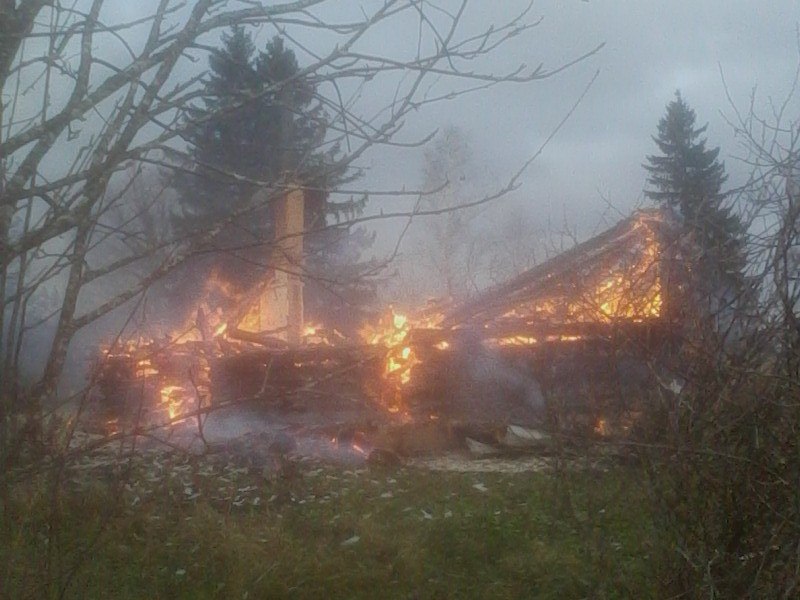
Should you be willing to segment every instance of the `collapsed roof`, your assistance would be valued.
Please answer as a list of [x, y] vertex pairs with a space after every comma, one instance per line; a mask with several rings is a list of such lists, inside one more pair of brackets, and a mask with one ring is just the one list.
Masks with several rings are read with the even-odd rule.
[[661, 271], [661, 261], [665, 230], [668, 225], [668, 217], [660, 210], [640, 210], [604, 232], [500, 285], [494, 286], [450, 310], [444, 320], [444, 326], [455, 327], [467, 325], [502, 332], [503, 328], [516, 329], [521, 325], [560, 328], [577, 325], [606, 324], [616, 322], [651, 322], [660, 320], [665, 311], [665, 302]]

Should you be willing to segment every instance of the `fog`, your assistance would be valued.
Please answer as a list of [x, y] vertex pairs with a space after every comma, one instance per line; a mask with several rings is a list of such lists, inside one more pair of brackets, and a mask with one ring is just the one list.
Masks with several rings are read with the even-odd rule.
[[[740, 107], [746, 107], [755, 89], [760, 103], [787, 94], [797, 62], [797, 24], [800, 19], [800, 8], [794, 0], [754, 1], [632, 0], [540, 0], [533, 3], [525, 19], [529, 23], [540, 21], [535, 28], [511, 39], [479, 66], [495, 74], [513, 72], [520, 64], [554, 69], [603, 44], [602, 50], [553, 77], [522, 84], [500, 85], [426, 106], [406, 120], [396, 140], [411, 142], [450, 125], [464, 131], [476, 159], [501, 185], [547, 138], [597, 71], [599, 75], [581, 104], [521, 179], [518, 189], [492, 209], [503, 212], [510, 205], [520, 206], [541, 224], [566, 222], [586, 236], [605, 219], [612, 221], [643, 202], [644, 172], [641, 165], [654, 148], [651, 139], [663, 110], [678, 88], [697, 113], [699, 123], [708, 123], [709, 146], [720, 146], [733, 184], [747, 171], [737, 161], [737, 143], [725, 117], [733, 114], [727, 95]], [[358, 187], [367, 190], [419, 189], [424, 163], [424, 148], [377, 147], [369, 151], [357, 164], [364, 171]], [[359, 51], [397, 57], [414, 57], [418, 21], [410, 14], [368, 33], [360, 42]], [[474, 33], [509, 20], [529, 5], [524, 1], [469, 3], [464, 16], [464, 29]], [[326, 51], [334, 37], [326, 32], [283, 29], [301, 64]], [[139, 48], [147, 33], [146, 25], [127, 30], [122, 39], [96, 49], [106, 61], [127, 56], [126, 45]], [[396, 92], [396, 76], [370, 89], [370, 96], [357, 100], [365, 116], [380, 110]], [[313, 9], [320, 19], [341, 23], [359, 17], [361, 9], [346, 2], [329, 2]], [[155, 3], [117, 3], [104, 9], [113, 23], [146, 15]], [[379, 233], [375, 251], [388, 252], [396, 243], [399, 223], [385, 222], [372, 225]], [[414, 202], [376, 196], [369, 201], [367, 214], [410, 207]], [[198, 74], [208, 67], [200, 53], [194, 62], [184, 61], [178, 71], [183, 78]], [[277, 31], [264, 23], [251, 29], [260, 48]], [[450, 79], [443, 78], [430, 87], [432, 96], [462, 89]], [[57, 86], [52, 94], [55, 107], [66, 99]], [[219, 45], [218, 35], [208, 34], [202, 41], [210, 46]]]
[[[721, 146], [732, 187], [745, 178], [750, 168], [738, 161], [739, 147], [726, 118], [734, 115], [726, 93], [740, 109], [747, 109], [754, 88], [762, 105], [770, 98], [782, 99], [789, 91], [797, 62], [797, 24], [800, 19], [800, 7], [796, 2], [781, 0], [773, 2], [676, 0], [668, 2], [649, 1], [583, 2], [542, 1], [534, 3], [533, 12], [544, 20], [527, 41], [512, 41], [501, 58], [509, 64], [543, 62], [550, 67], [586, 51], [599, 42], [606, 44], [600, 52], [553, 79], [491, 90], [430, 109], [408, 128], [419, 133], [446, 125], [455, 125], [469, 134], [477, 160], [484, 161], [500, 180], [534, 151], [560, 120], [596, 70], [601, 73], [580, 106], [525, 175], [518, 190], [492, 210], [503, 211], [513, 204], [524, 208], [540, 225], [568, 223], [583, 237], [644, 202], [645, 173], [641, 165], [656, 148], [651, 138], [665, 107], [678, 88], [697, 114], [698, 124], [708, 123], [707, 135], [709, 147]], [[414, 189], [422, 169], [420, 152], [403, 153], [400, 159], [388, 152], [372, 156], [366, 180], [380, 187], [404, 186]], [[511, 12], [511, 3], [479, 3], [472, 18], [477, 22], [489, 22]], [[392, 225], [380, 224], [381, 243], [392, 244]], [[371, 210], [385, 209], [388, 202], [373, 200]]]
[[[646, 203], [644, 161], [655, 149], [652, 137], [665, 107], [678, 89], [696, 112], [699, 124], [707, 123], [708, 146], [721, 146], [731, 188], [744, 180], [750, 168], [739, 159], [739, 145], [729, 122], [737, 107], [747, 111], [751, 97], [762, 111], [789, 93], [799, 57], [797, 26], [800, 10], [796, 1], [618, 1], [542, 0], [529, 4], [523, 1], [466, 3], [461, 35], [463, 39], [509, 21], [528, 8], [523, 21], [533, 26], [504, 41], [496, 50], [467, 64], [477, 72], [501, 76], [542, 66], [544, 72], [558, 71], [552, 76], [527, 82], [490, 85], [435, 73], [420, 92], [421, 99], [441, 98], [405, 115], [390, 142], [406, 145], [374, 144], [351, 165], [360, 175], [347, 187], [368, 194], [364, 216], [412, 211], [420, 198], [415, 194], [397, 195], [393, 192], [427, 189], [426, 172], [434, 148], [446, 130], [457, 131], [469, 153], [469, 164], [455, 180], [446, 175], [448, 203], [471, 203], [506, 186], [515, 176], [513, 189], [472, 212], [459, 236], [470, 238], [471, 245], [462, 263], [470, 265], [471, 276], [459, 292], [467, 294], [507, 278], [612, 224]], [[446, 217], [375, 219], [365, 224], [377, 237], [363, 258], [392, 259], [384, 273], [381, 301], [420, 304], [425, 298], [450, 293], [431, 263], [452, 251], [423, 243]], [[322, 83], [318, 91], [333, 101], [339, 93], [354, 113], [367, 119], [386, 114], [394, 99], [409, 91], [411, 69], [397, 69], [378, 74], [366, 89], [358, 80], [343, 79], [338, 87]], [[437, 47], [433, 34], [419, 40], [420, 20], [411, 10], [368, 30], [354, 48], [361, 56], [380, 55], [404, 62]], [[265, 21], [248, 25], [259, 50], [276, 34], [282, 35], [302, 66], [325, 56], [340, 39], [331, 30], [288, 24], [277, 28]], [[96, 125], [113, 113], [115, 98], [108, 98], [83, 119], [81, 127], [71, 128], [42, 159], [38, 171], [46, 180], [65, 175]], [[124, 64], [145, 42], [149, 25], [145, 23], [99, 40], [94, 51], [99, 60], [92, 77], [106, 77], [111, 64]], [[204, 74], [208, 66], [208, 50], [221, 44], [217, 28], [181, 59], [171, 77], [177, 82]], [[322, 23], [344, 23], [362, 18], [360, 5], [339, 1], [318, 3], [310, 13]], [[19, 89], [24, 91], [14, 113], [21, 124], [36, 115], [41, 76], [23, 70]], [[148, 14], [157, 2], [129, 3], [106, 2], [101, 16], [109, 23], [119, 23]], [[67, 103], [73, 80], [68, 70], [54, 74], [50, 84], [51, 112]], [[81, 294], [88, 305], [112, 294], [142, 273], [130, 269], [105, 280], [105, 291]], [[70, 245], [69, 234], [46, 239], [40, 268]], [[44, 38], [33, 37], [26, 50], [32, 57], [45, 50]], [[77, 38], [61, 49], [67, 63], [78, 51]], [[185, 18], [193, 2], [166, 18], [167, 25]], [[49, 207], [32, 200], [34, 222]], [[160, 124], [143, 127], [136, 141], [158, 131]], [[446, 23], [450, 16], [433, 9], [431, 18]], [[46, 335], [33, 353], [44, 353], [49, 341]], [[57, 297], [46, 308], [55, 316], [59, 304]], [[18, 225], [24, 213], [18, 206], [14, 218]], [[63, 286], [63, 279], [56, 275], [51, 282]], [[179, 138], [168, 142], [180, 149]]]
[[[708, 123], [709, 146], [721, 146], [732, 184], [746, 175], [736, 158], [738, 145], [725, 117], [733, 114], [727, 95], [740, 107], [746, 107], [755, 88], [760, 102], [787, 94], [797, 62], [797, 24], [800, 19], [800, 7], [792, 0], [776, 0], [768, 2], [703, 0], [618, 0], [540, 0], [533, 3], [526, 22], [542, 21], [535, 29], [508, 41], [492, 58], [490, 72], [510, 72], [522, 64], [555, 68], [604, 43], [601, 51], [553, 78], [516, 85], [504, 85], [427, 106], [407, 120], [398, 138], [410, 142], [449, 125], [464, 130], [476, 159], [501, 183], [538, 149], [595, 73], [600, 74], [577, 110], [523, 177], [518, 190], [494, 209], [503, 212], [510, 204], [522, 207], [541, 224], [566, 222], [585, 236], [606, 219], [612, 221], [643, 202], [644, 171], [640, 166], [655, 147], [651, 140], [662, 112], [678, 88], [697, 113], [699, 123]], [[358, 164], [365, 172], [358, 186], [368, 190], [419, 189], [424, 160], [424, 148], [402, 149], [381, 147], [373, 150]], [[360, 47], [361, 52], [397, 56], [414, 56], [418, 23], [411, 15], [368, 34]], [[519, 13], [528, 2], [470, 2], [464, 18], [466, 29], [477, 32], [491, 24], [499, 24]], [[330, 35], [287, 29], [301, 64], [326, 50]], [[335, 1], [314, 9], [319, 18], [341, 23], [360, 14], [357, 6]], [[373, 225], [379, 233], [375, 251], [387, 252], [395, 246], [399, 224], [388, 222]], [[366, 114], [382, 109], [395, 91], [396, 80], [387, 80], [383, 92], [360, 100]], [[401, 201], [374, 196], [369, 203], [368, 214], [397, 209]], [[120, 3], [121, 17], [136, 18], [149, 3]], [[267, 24], [253, 28], [259, 45], [277, 32]], [[435, 91], [443, 94], [458, 87], [446, 79], [436, 84]], [[202, 62], [184, 67], [194, 72], [207, 66]], [[212, 45], [219, 42], [211, 35], [205, 41]], [[125, 40], [135, 46], [136, 38]]]

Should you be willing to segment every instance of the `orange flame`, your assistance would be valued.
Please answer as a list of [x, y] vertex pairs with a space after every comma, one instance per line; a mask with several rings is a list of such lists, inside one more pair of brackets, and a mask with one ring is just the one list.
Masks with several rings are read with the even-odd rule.
[[186, 390], [183, 386], [173, 385], [167, 385], [161, 388], [160, 393], [162, 405], [165, 405], [168, 411], [170, 420], [174, 420], [182, 412]]
[[386, 355], [384, 369], [384, 378], [397, 382], [401, 385], [407, 384], [411, 378], [411, 372], [415, 364], [420, 363], [411, 346], [407, 344], [407, 338], [411, 329], [411, 323], [406, 315], [398, 313], [391, 309], [390, 317], [385, 325], [380, 321], [377, 327], [367, 326], [361, 331], [362, 338], [371, 345], [383, 345], [386, 349]]

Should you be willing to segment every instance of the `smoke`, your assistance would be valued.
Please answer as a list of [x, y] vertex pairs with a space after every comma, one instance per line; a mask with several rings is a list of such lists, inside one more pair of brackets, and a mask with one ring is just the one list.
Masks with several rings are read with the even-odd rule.
[[454, 363], [451, 367], [455, 377], [455, 393], [454, 402], [466, 409], [464, 415], [476, 419], [523, 423], [540, 421], [545, 407], [545, 399], [540, 385], [529, 367], [524, 363], [518, 363], [501, 355], [498, 350], [487, 347], [475, 331], [462, 330], [458, 332], [453, 344]]
[[325, 418], [318, 415], [293, 415], [284, 411], [273, 411], [263, 405], [241, 404], [212, 411], [202, 423], [202, 440], [198, 429], [191, 426], [197, 422], [192, 418], [181, 424], [178, 435], [181, 446], [192, 451], [203, 452], [210, 448], [219, 449], [249, 458], [252, 462], [271, 468], [277, 459], [284, 457], [310, 458], [346, 464], [359, 464], [365, 461], [372, 447], [364, 440], [359, 447], [352, 438], [361, 434], [357, 427], [340, 424], [342, 415], [335, 416], [324, 426]]

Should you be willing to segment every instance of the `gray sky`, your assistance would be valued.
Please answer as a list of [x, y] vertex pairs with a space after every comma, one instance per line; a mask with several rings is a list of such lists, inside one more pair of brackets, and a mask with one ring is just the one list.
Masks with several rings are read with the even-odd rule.
[[[751, 89], [757, 84], [762, 105], [770, 95], [780, 98], [787, 92], [798, 60], [796, 28], [800, 22], [800, 1], [796, 0], [536, 0], [525, 20], [543, 19], [540, 25], [503, 45], [482, 68], [496, 73], [513, 70], [521, 63], [554, 68], [605, 42], [602, 51], [550, 80], [503, 86], [427, 107], [410, 117], [400, 139], [411, 140], [448, 125], [461, 127], [472, 141], [474, 157], [501, 183], [535, 151], [560, 120], [598, 69], [599, 77], [576, 112], [522, 179], [520, 190], [493, 209], [500, 212], [510, 205], [521, 206], [543, 224], [565, 220], [586, 236], [597, 226], [608, 207], [601, 195], [625, 213], [641, 201], [645, 177], [641, 164], [656, 149], [651, 138], [667, 103], [679, 87], [702, 123], [710, 123], [707, 135], [711, 146], [720, 145], [733, 184], [743, 169], [728, 156], [737, 152], [735, 139], [719, 111], [729, 112], [720, 74], [722, 68], [736, 103], [746, 106]], [[376, 189], [419, 188], [423, 150], [399, 151], [379, 148], [369, 152], [359, 163], [368, 170], [360, 186]], [[410, 13], [372, 31], [362, 41], [358, 49], [396, 58], [415, 55], [418, 22]], [[491, 24], [500, 25], [528, 5], [528, 0], [471, 0], [465, 19], [465, 30], [476, 34]], [[312, 12], [329, 22], [359, 19], [362, 3], [372, 11], [379, 0], [329, 0]], [[360, 99], [361, 115], [382, 107], [393, 95], [395, 81], [372, 85], [369, 97]], [[111, 21], [136, 17], [155, 1], [108, 2]], [[338, 38], [316, 30], [297, 32], [302, 42], [318, 52], [327, 53]], [[380, 250], [394, 246], [398, 222], [378, 224]], [[410, 207], [410, 202], [373, 198], [370, 211]], [[256, 33], [259, 47], [276, 32], [265, 24]], [[127, 37], [132, 44], [146, 33], [144, 27]], [[194, 71], [207, 66], [206, 58], [185, 67]], [[125, 54], [123, 47], [112, 43], [105, 51]], [[296, 48], [301, 65], [314, 60]], [[620, 216], [611, 210], [607, 217], [614, 221]], [[206, 42], [218, 43], [217, 32]], [[440, 91], [450, 84], [443, 80]]]
[[[489, 216], [501, 222], [504, 214], [528, 214], [539, 228], [565, 222], [584, 237], [622, 215], [608, 207], [605, 198], [624, 214], [642, 201], [645, 174], [642, 165], [647, 154], [656, 151], [651, 137], [674, 91], [679, 87], [702, 123], [709, 123], [707, 134], [711, 146], [721, 145], [732, 183], [742, 179], [744, 168], [729, 156], [737, 151], [736, 142], [720, 111], [730, 114], [720, 74], [723, 69], [733, 98], [741, 106], [747, 105], [752, 87], [758, 85], [759, 104], [787, 93], [798, 61], [797, 28], [800, 18], [800, 2], [791, 0], [536, 0], [526, 21], [543, 20], [538, 27], [508, 41], [476, 69], [496, 73], [511, 72], [522, 63], [555, 68], [605, 42], [602, 51], [551, 79], [502, 86], [426, 107], [410, 116], [399, 140], [413, 140], [451, 124], [465, 130], [482, 181], [475, 188], [485, 188], [485, 173], [499, 186], [537, 150], [599, 69], [599, 77], [575, 113], [520, 181], [520, 189], [491, 207]], [[419, 189], [425, 149], [401, 150], [375, 147], [358, 161], [367, 174], [356, 186], [377, 190]], [[400, 59], [415, 56], [418, 23], [412, 10], [367, 33], [357, 49]], [[461, 37], [503, 23], [528, 5], [528, 0], [471, 0]], [[313, 12], [328, 23], [360, 19], [362, 3], [373, 11], [379, 0], [328, 0]], [[374, 81], [354, 112], [367, 116], [392, 99], [397, 74], [384, 81]], [[106, 4], [110, 23], [137, 17], [156, 2], [115, 0]], [[378, 222], [375, 254], [384, 254], [394, 247], [403, 221]], [[295, 32], [313, 50], [325, 54], [342, 38], [315, 29]], [[414, 200], [373, 197], [367, 212], [410, 209]], [[125, 48], [111, 38], [103, 48], [106, 59], [128, 60]], [[185, 61], [185, 76], [207, 68], [205, 54], [198, 62]], [[146, 24], [128, 33], [126, 41], [136, 46], [144, 39]], [[259, 48], [276, 32], [265, 24], [256, 33]], [[312, 62], [312, 57], [295, 47], [301, 65]], [[451, 82], [441, 81], [436, 92], [447, 91]], [[216, 45], [219, 31], [203, 41]]]
[[[744, 108], [755, 85], [762, 105], [770, 95], [780, 99], [788, 92], [798, 60], [796, 27], [800, 21], [800, 4], [795, 0], [538, 0], [530, 17], [545, 17], [539, 28], [508, 45], [500, 58], [510, 66], [522, 63], [555, 66], [605, 42], [602, 52], [553, 79], [516, 86], [506, 86], [429, 108], [416, 122], [409, 123], [409, 132], [421, 132], [450, 123], [465, 129], [472, 138], [475, 155], [502, 181], [524, 158], [532, 154], [573, 103], [597, 68], [601, 73], [583, 103], [524, 178], [522, 188], [506, 204], [522, 204], [539, 219], [566, 220], [587, 236], [608, 208], [601, 193], [623, 212], [640, 202], [645, 179], [642, 163], [656, 148], [651, 138], [667, 104], [678, 87], [697, 114], [699, 124], [709, 123], [707, 135], [710, 146], [720, 145], [733, 184], [743, 173], [743, 167], [729, 156], [737, 151], [736, 142], [720, 111], [730, 114], [720, 73], [722, 68], [733, 99]], [[403, 185], [410, 189], [419, 183], [420, 153], [377, 152], [370, 158], [368, 181], [379, 187]], [[477, 27], [500, 21], [525, 3], [488, 1], [476, 2], [469, 20]], [[383, 242], [383, 234], [392, 232], [388, 225], [380, 227]], [[620, 218], [612, 212], [609, 220]]]
[[[595, 229], [622, 216], [609, 210], [603, 195], [624, 214], [641, 201], [645, 178], [642, 162], [656, 149], [651, 137], [676, 88], [680, 88], [702, 123], [709, 122], [707, 135], [712, 146], [721, 145], [732, 183], [740, 180], [745, 170], [729, 156], [737, 152], [736, 142], [720, 111], [730, 113], [720, 75], [723, 69], [734, 101], [746, 108], [752, 87], [759, 86], [758, 105], [764, 106], [770, 96], [781, 99], [789, 90], [798, 59], [797, 28], [800, 18], [800, 2], [793, 0], [536, 0], [528, 20], [544, 19], [536, 29], [511, 40], [483, 66], [496, 73], [513, 70], [521, 63], [554, 68], [605, 42], [605, 47], [596, 55], [552, 79], [519, 85], [506, 85], [425, 108], [410, 117], [400, 139], [414, 139], [451, 124], [463, 129], [472, 143], [472, 156], [482, 167], [475, 172], [492, 174], [499, 186], [532, 155], [572, 105], [597, 70], [601, 74], [577, 111], [522, 179], [520, 190], [491, 207], [492, 216], [525, 213], [533, 219], [532, 238], [550, 221], [576, 226], [580, 237], [586, 237]], [[423, 149], [400, 151], [377, 148], [359, 161], [368, 171], [358, 187], [386, 190], [419, 188], [423, 164]], [[411, 15], [367, 34], [360, 49], [396, 57], [415, 55], [417, 22]], [[466, 26], [475, 34], [491, 23], [500, 24], [527, 5], [527, 0], [471, 0]], [[380, 0], [330, 0], [314, 12], [325, 19], [345, 21], [360, 15], [360, 6], [380, 6]], [[155, 0], [111, 0], [106, 5], [110, 24], [136, 17], [151, 8]], [[403, 222], [380, 222], [375, 252], [381, 254], [394, 246]], [[363, 115], [382, 106], [395, 89], [390, 85], [373, 87], [375, 97], [362, 98]], [[125, 48], [109, 36], [101, 48], [105, 60], [128, 60]], [[330, 33], [307, 32], [306, 43], [327, 53], [334, 39]], [[373, 198], [367, 211], [410, 208], [410, 201]], [[139, 47], [146, 33], [146, 24], [130, 33], [126, 42]], [[67, 169], [71, 163], [55, 153], [44, 169]], [[23, 120], [26, 109], [36, 112], [38, 104], [28, 96], [17, 117]], [[206, 68], [205, 57], [195, 63], [186, 62], [187, 74]], [[43, 41], [30, 43], [26, 51], [39, 56]], [[264, 26], [259, 34], [259, 46], [275, 32]], [[66, 100], [55, 88], [53, 111]], [[71, 143], [74, 149], [86, 141], [79, 134]], [[204, 42], [214, 44], [219, 40], [217, 31]], [[789, 113], [796, 119], [800, 106], [792, 106]], [[312, 60], [298, 51], [301, 65]], [[100, 109], [111, 112], [111, 100]]]

